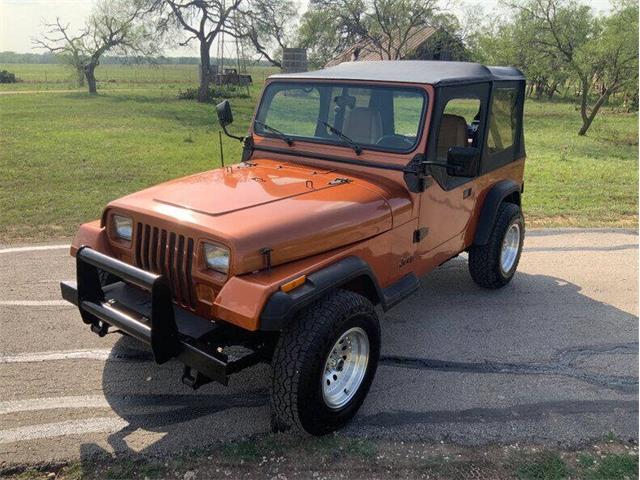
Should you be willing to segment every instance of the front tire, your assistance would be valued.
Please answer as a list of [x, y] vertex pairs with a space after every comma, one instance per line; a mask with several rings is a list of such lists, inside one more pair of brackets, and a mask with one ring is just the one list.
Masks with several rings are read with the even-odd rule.
[[282, 332], [275, 349], [272, 365], [273, 371], [271, 399], [272, 403], [272, 428], [278, 432], [293, 428], [314, 435], [327, 434], [345, 425], [355, 415], [365, 399], [376, 371], [380, 349], [380, 326], [373, 306], [365, 297], [349, 291], [336, 290], [300, 313], [294, 321]]
[[496, 218], [493, 229], [488, 241], [485, 245], [473, 245], [469, 251], [469, 269], [471, 276], [475, 283], [484, 288], [495, 289], [504, 286], [510, 282], [516, 271], [522, 251], [525, 230], [523, 213], [518, 205], [504, 202], [500, 206]]

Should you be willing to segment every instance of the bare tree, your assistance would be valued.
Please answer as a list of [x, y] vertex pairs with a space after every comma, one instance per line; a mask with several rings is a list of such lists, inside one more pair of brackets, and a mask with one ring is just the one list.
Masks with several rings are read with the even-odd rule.
[[146, 0], [153, 12], [160, 15], [162, 19], [159, 25], [161, 31], [166, 35], [176, 29], [186, 32], [187, 38], [178, 43], [183, 47], [194, 41], [198, 42], [200, 61], [200, 79], [198, 95], [198, 101], [205, 102], [209, 100], [211, 79], [211, 47], [220, 35], [228, 35], [233, 38], [249, 43], [260, 56], [277, 66], [281, 65], [274, 51], [285, 47], [288, 36], [288, 26], [295, 17], [297, 13], [291, 0]]
[[55, 23], [45, 23], [45, 27], [49, 30], [39, 39], [34, 39], [33, 42], [36, 48], [43, 48], [55, 53], [57, 57], [61, 59], [63, 63], [71, 67], [74, 71], [77, 78], [78, 86], [84, 87], [85, 81], [85, 76], [84, 69], [85, 59], [82, 50], [82, 38], [86, 36], [86, 32], [76, 36], [69, 33], [70, 28], [69, 24], [62, 25], [60, 18], [56, 18]]
[[72, 36], [69, 32], [69, 24], [63, 24], [58, 18], [55, 23], [48, 23], [49, 31], [40, 38], [33, 41], [36, 48], [43, 48], [60, 55], [79, 72], [82, 71], [87, 81], [89, 93], [97, 94], [97, 84], [95, 72], [103, 55], [110, 51], [127, 56], [144, 56], [157, 54], [159, 44], [153, 32], [146, 27], [141, 20], [146, 11], [144, 2], [136, 0], [131, 1], [123, 0], [110, 1], [104, 0], [97, 4], [93, 12], [78, 35]]
[[200, 63], [200, 82], [198, 96], [198, 101], [205, 102], [209, 100], [209, 88], [211, 81], [211, 61], [210, 52], [212, 44], [221, 33], [229, 33], [233, 35], [231, 20], [232, 13], [238, 10], [242, 0], [154, 0], [150, 3], [154, 11], [161, 15], [163, 19], [161, 24], [165, 33], [176, 27], [186, 32], [188, 36], [185, 40], [180, 42], [180, 46], [185, 46], [193, 41], [197, 41], [199, 45]]

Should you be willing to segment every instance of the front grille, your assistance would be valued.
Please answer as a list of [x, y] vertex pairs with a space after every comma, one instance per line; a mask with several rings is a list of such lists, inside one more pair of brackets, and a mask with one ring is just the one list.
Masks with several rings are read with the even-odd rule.
[[143, 223], [137, 223], [135, 241], [135, 262], [137, 267], [158, 274], [165, 275], [169, 281], [173, 297], [176, 303], [183, 307], [195, 310], [196, 305], [194, 291], [194, 285], [192, 277], [192, 269], [194, 254], [194, 239]]

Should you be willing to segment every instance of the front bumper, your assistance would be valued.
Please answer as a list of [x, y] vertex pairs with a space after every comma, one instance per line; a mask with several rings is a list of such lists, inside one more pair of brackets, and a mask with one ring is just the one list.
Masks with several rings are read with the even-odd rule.
[[[61, 292], [64, 299], [78, 306], [84, 323], [90, 325], [93, 332], [103, 337], [113, 327], [149, 345], [156, 362], [162, 364], [174, 358], [185, 364], [182, 381], [195, 389], [211, 380], [227, 385], [229, 375], [263, 360], [260, 351], [251, 351], [231, 359], [223, 352], [226, 346], [242, 342], [245, 333], [226, 324], [202, 318], [173, 304], [169, 283], [165, 277], [142, 270], [86, 247], [81, 247], [76, 254], [77, 282], [61, 282]], [[100, 279], [100, 271], [108, 272], [119, 280], [103, 288]]]

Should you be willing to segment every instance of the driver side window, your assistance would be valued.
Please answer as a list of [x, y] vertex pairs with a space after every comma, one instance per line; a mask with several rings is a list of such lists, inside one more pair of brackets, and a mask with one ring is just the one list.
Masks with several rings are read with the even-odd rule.
[[481, 103], [478, 98], [452, 98], [447, 103], [443, 112], [437, 137], [436, 152], [437, 161], [446, 162], [449, 149], [453, 147], [474, 147], [478, 146], [478, 134]]

